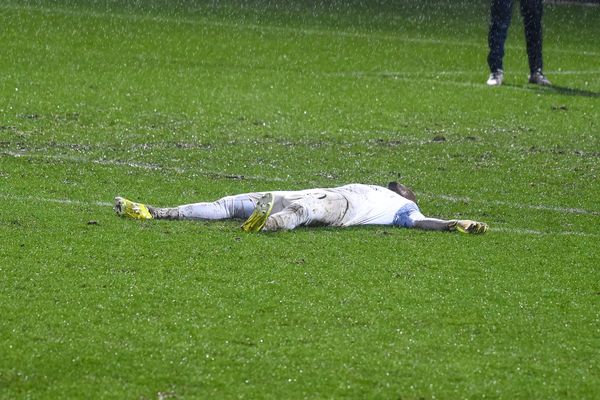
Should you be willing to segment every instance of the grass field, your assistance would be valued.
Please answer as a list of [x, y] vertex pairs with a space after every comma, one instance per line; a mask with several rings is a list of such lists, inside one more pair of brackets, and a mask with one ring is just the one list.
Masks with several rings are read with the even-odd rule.
[[[600, 7], [547, 5], [545, 11], [545, 69], [553, 88], [529, 87], [521, 21], [516, 15], [507, 44], [506, 86], [488, 89], [485, 65], [488, 1], [309, 2], [227, 1], [3, 1], [0, 9], [0, 398], [226, 399], [231, 398], [300, 399], [337, 398], [370, 399], [598, 399], [600, 387]], [[271, 234], [242, 234], [238, 222], [141, 222], [117, 218], [111, 208], [112, 197], [120, 195], [157, 205], [176, 205], [249, 191], [333, 186], [354, 182], [384, 184], [395, 179], [414, 187], [424, 214], [448, 218], [485, 220], [492, 230], [482, 237], [381, 227], [307, 229]]]

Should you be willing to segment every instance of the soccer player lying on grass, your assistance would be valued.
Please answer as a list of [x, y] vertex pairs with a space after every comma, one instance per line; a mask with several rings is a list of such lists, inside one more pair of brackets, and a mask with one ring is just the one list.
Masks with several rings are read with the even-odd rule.
[[440, 231], [456, 231], [475, 234], [484, 233], [489, 229], [485, 223], [468, 220], [444, 220], [426, 217], [419, 211], [414, 194], [408, 187], [392, 181], [387, 188], [373, 185], [351, 184], [334, 188], [323, 188], [291, 191], [256, 192], [224, 197], [214, 202], [203, 202], [170, 208], [160, 208], [133, 202], [121, 197], [115, 197], [115, 210], [118, 215], [135, 219], [183, 219], [201, 220], [246, 219], [241, 227], [245, 232], [288, 230], [301, 226], [325, 226], [344, 227], [362, 225], [384, 225]]

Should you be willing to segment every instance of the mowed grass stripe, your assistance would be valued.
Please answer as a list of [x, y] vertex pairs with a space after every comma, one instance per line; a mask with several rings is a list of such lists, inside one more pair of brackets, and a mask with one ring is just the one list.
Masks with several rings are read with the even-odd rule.
[[[336, 29], [322, 29], [298, 28], [287, 26], [279, 26], [264, 24], [256, 24], [240, 21], [231, 22], [215, 21], [205, 17], [199, 16], [193, 19], [180, 16], [173, 17], [152, 15], [142, 15], [123, 12], [93, 11], [89, 9], [74, 10], [57, 6], [53, 7], [47, 7], [6, 4], [0, 6], [0, 8], [24, 12], [35, 12], [50, 15], [62, 15], [80, 17], [123, 19], [132, 21], [165, 23], [170, 24], [187, 24], [201, 26], [211, 26], [227, 28], [231, 30], [252, 30], [260, 32], [269, 32], [277, 34], [282, 32], [297, 35], [323, 35], [343, 37], [369, 39], [444, 46], [482, 48], [482, 41], [473, 42], [468, 40], [446, 40], [430, 38], [419, 38], [408, 36], [385, 34], [375, 32], [347, 31]], [[573, 50], [555, 47], [550, 44], [545, 47], [546, 52], [562, 54], [573, 54], [583, 56], [596, 57], [600, 56], [600, 52], [585, 50]], [[508, 43], [505, 48], [511, 50], [523, 50], [525, 46]]]

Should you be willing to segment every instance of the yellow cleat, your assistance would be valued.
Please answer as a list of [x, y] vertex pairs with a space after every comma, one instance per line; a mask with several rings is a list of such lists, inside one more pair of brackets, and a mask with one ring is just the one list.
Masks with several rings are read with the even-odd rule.
[[256, 207], [254, 211], [246, 221], [242, 224], [241, 229], [246, 232], [257, 232], [262, 230], [272, 210], [274, 202], [274, 197], [272, 193], [266, 193], [257, 201]]
[[153, 219], [153, 217], [150, 213], [147, 206], [140, 203], [136, 203], [124, 198], [120, 197], [114, 197], [115, 205], [114, 209], [119, 216], [135, 219], [145, 220], [149, 219]]
[[488, 225], [484, 223], [470, 220], [458, 220], [453, 227], [454, 229], [451, 228], [451, 230], [456, 230], [462, 233], [471, 234], [482, 234], [488, 231]]

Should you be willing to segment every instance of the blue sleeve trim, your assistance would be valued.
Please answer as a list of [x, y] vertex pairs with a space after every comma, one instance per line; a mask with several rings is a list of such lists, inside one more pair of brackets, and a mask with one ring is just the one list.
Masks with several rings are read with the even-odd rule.
[[394, 217], [393, 224], [395, 226], [400, 226], [408, 228], [413, 227], [414, 223], [410, 217], [411, 214], [416, 211], [419, 212], [417, 205], [412, 202], [405, 205], [399, 209], [396, 213]]

